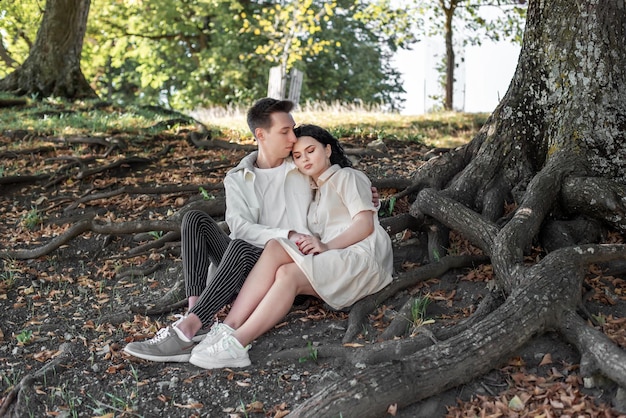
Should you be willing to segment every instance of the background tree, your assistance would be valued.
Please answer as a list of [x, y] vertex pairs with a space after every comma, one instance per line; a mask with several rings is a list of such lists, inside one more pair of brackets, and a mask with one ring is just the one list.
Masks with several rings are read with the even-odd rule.
[[415, 36], [409, 29], [413, 18], [412, 9], [395, 9], [386, 1], [354, 4], [353, 2], [344, 1], [339, 3], [337, 17], [321, 22], [321, 30], [312, 35], [316, 38], [318, 43], [328, 45], [322, 53], [302, 58], [301, 69], [306, 72], [306, 82], [303, 87], [303, 96], [310, 100], [325, 102], [375, 102], [389, 104], [397, 109], [401, 106], [403, 89], [401, 75], [392, 65], [393, 54], [400, 48], [407, 47], [416, 41]]
[[[302, 99], [328, 101], [357, 99], [370, 103], [398, 97], [394, 94], [401, 90], [401, 79], [387, 62], [392, 48], [408, 44], [410, 37], [395, 41], [389, 33], [397, 34], [408, 17], [408, 13], [393, 10], [387, 1], [364, 4], [359, 1], [347, 0], [336, 2], [309, 1], [303, 2], [286, 1], [268, 4], [253, 2], [230, 2], [207, 0], [179, 3], [156, 3], [146, 12], [143, 6], [129, 4], [124, 12], [116, 5], [93, 9], [98, 15], [87, 36], [95, 40], [89, 43], [88, 54], [100, 63], [93, 69], [102, 74], [120, 73], [116, 85], [124, 85], [123, 79], [138, 79], [143, 102], [165, 97], [172, 107], [189, 108], [199, 105], [225, 105], [241, 102], [248, 102], [266, 94], [269, 69], [279, 64], [285, 73], [295, 66], [305, 72]], [[334, 90], [320, 74], [328, 74], [331, 67], [335, 80], [345, 79], [350, 88]], [[109, 70], [101, 71], [106, 62], [100, 57], [111, 55], [112, 65]], [[383, 24], [380, 9], [391, 13]], [[134, 71], [121, 71], [127, 65]], [[377, 14], [363, 12], [379, 10]], [[378, 29], [384, 26], [388, 33]], [[362, 65], [364, 56], [368, 65]]]
[[25, 60], [34, 42], [43, 12], [37, 3], [31, 2], [22, 3], [14, 2], [4, 2], [0, 8], [0, 60], [5, 64], [0, 66], [0, 76], [2, 78], [19, 67], [19, 64]]
[[[418, 22], [418, 30], [431, 37], [444, 37], [445, 53], [442, 60], [442, 85], [444, 91], [442, 105], [445, 110], [454, 110], [454, 89], [456, 62], [455, 48], [459, 45], [479, 45], [484, 38], [494, 41], [507, 40], [517, 43], [521, 42], [526, 9], [524, 0], [517, 1], [505, 0], [481, 0], [477, 1], [461, 0], [448, 0], [428, 1], [416, 0], [417, 8], [422, 18]], [[455, 42], [455, 38], [460, 38], [461, 42]]]
[[[397, 99], [397, 92], [401, 91], [401, 79], [387, 61], [394, 48], [408, 44], [408, 37], [399, 37], [410, 15], [405, 11], [392, 8], [388, 0], [369, 2], [346, 0], [331, 3], [315, 0], [305, 2], [287, 1], [269, 4], [244, 1], [200, 0], [177, 2], [95, 0], [91, 9], [82, 58], [82, 67], [88, 80], [101, 97], [121, 103], [160, 103], [181, 109], [190, 109], [200, 105], [226, 105], [253, 100], [266, 94], [269, 69], [279, 63], [287, 70], [296, 64], [306, 70], [302, 100], [357, 100], [370, 103]], [[5, 18], [0, 20], [0, 33], [5, 33], [7, 57], [17, 63], [22, 62], [29, 43], [20, 40], [20, 33], [28, 34], [39, 9], [35, 0], [26, 0], [0, 9]], [[337, 77], [329, 84], [320, 74], [336, 73]], [[28, 18], [20, 17], [28, 11]]]
[[[0, 81], [0, 90], [8, 91], [19, 95], [56, 96], [72, 98], [96, 97], [95, 93], [86, 80], [81, 70], [80, 63], [83, 42], [90, 5], [90, 0], [48, 0], [43, 14], [43, 18], [34, 43], [26, 59], [21, 66]], [[27, 25], [32, 22], [22, 22]]]

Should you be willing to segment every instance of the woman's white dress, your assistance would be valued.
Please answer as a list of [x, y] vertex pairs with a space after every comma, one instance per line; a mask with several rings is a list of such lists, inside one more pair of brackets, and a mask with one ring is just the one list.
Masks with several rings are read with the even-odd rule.
[[320, 176], [314, 201], [310, 205], [307, 218], [309, 229], [324, 242], [328, 242], [345, 230], [351, 224], [353, 216], [364, 210], [372, 211], [375, 228], [373, 233], [363, 240], [344, 249], [331, 250], [315, 255], [303, 255], [294, 242], [284, 238], [278, 240], [307, 277], [320, 297], [333, 308], [338, 309], [351, 305], [360, 299], [381, 289], [392, 281], [393, 259], [391, 240], [379, 223], [376, 209], [373, 205], [371, 197], [371, 183], [365, 174], [357, 170], [333, 165]]

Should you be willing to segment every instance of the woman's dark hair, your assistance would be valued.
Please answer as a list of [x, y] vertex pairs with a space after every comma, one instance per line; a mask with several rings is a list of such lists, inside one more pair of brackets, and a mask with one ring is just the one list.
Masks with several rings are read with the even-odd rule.
[[347, 158], [343, 148], [337, 139], [329, 132], [325, 129], [315, 125], [302, 125], [294, 129], [296, 137], [310, 136], [322, 144], [331, 146], [331, 153], [330, 160], [331, 164], [337, 164], [343, 167], [351, 167], [352, 165], [351, 161]]

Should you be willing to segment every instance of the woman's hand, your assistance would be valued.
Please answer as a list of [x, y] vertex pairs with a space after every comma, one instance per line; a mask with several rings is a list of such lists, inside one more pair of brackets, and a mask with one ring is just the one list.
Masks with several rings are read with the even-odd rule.
[[302, 253], [306, 255], [311, 254], [315, 255], [324, 252], [328, 250], [328, 246], [322, 242], [319, 238], [310, 235], [306, 235], [296, 243], [299, 249]]

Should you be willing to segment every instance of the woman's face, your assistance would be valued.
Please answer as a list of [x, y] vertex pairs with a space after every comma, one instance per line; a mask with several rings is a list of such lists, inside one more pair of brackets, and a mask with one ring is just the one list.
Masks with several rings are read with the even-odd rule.
[[309, 136], [303, 136], [298, 138], [293, 147], [292, 156], [295, 164], [302, 173], [310, 176], [316, 181], [319, 176], [330, 166], [330, 162], [331, 148], [329, 144], [325, 146], [314, 138]]

